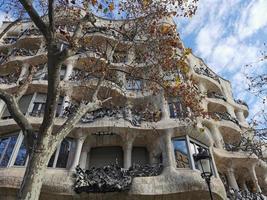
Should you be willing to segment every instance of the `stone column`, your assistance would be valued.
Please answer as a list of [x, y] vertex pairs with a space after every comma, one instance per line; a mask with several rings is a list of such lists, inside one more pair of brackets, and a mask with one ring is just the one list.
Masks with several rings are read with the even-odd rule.
[[248, 191], [248, 189], [246, 183], [246, 179], [244, 178], [243, 177], [240, 181], [240, 186], [242, 190], [247, 191]]
[[210, 128], [211, 133], [214, 140], [215, 144], [217, 148], [223, 149], [224, 144], [222, 136], [218, 128], [215, 124], [212, 124]]
[[65, 75], [63, 80], [65, 81], [70, 79], [68, 78], [70, 78], [73, 71], [73, 62], [68, 62], [66, 66], [66, 70]]
[[86, 137], [79, 137], [81, 138], [77, 138], [76, 141], [76, 146], [75, 153], [74, 157], [73, 162], [70, 168], [71, 171], [74, 171], [76, 166], [79, 164], [80, 157], [83, 144]]
[[225, 108], [227, 108], [227, 111], [232, 117], [236, 118], [235, 111], [234, 113], [234, 108], [230, 105], [229, 105]]
[[249, 170], [251, 177], [252, 180], [255, 188], [256, 190], [256, 192], [261, 193], [262, 191], [258, 183], [257, 174], [256, 176], [255, 168], [255, 164], [253, 165], [252, 166]]
[[172, 130], [171, 132], [170, 130], [165, 133], [164, 134], [162, 138], [163, 146], [163, 155], [162, 153], [163, 158], [163, 162], [164, 168], [169, 167], [174, 167], [176, 166], [175, 161], [174, 151], [173, 146], [171, 139], [172, 135]]
[[88, 154], [90, 150], [91, 147], [90, 144], [86, 144], [86, 142], [83, 146], [81, 153], [80, 159], [79, 163], [81, 168], [84, 169], [88, 168], [87, 167], [87, 162]]
[[29, 72], [29, 65], [26, 63], [25, 62], [22, 66], [20, 74], [18, 80], [19, 81], [23, 80]]
[[236, 190], [240, 190], [239, 189], [235, 176], [234, 171], [232, 167], [231, 167], [227, 169], [226, 174], [228, 182], [230, 187]]
[[168, 119], [170, 118], [170, 114], [169, 107], [168, 103], [164, 96], [164, 94], [162, 91], [161, 98], [161, 105], [160, 105], [162, 113], [162, 120]]
[[126, 169], [130, 168], [132, 164], [132, 142], [130, 141], [123, 145], [123, 149], [124, 153], [123, 151], [124, 159], [124, 163], [123, 167]]
[[202, 94], [206, 94], [207, 93], [207, 89], [205, 87], [202, 82], [199, 82], [198, 86], [200, 91]]

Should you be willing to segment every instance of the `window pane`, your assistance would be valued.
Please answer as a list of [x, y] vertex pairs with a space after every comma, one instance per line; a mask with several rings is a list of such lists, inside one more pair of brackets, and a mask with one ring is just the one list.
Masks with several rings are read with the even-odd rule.
[[68, 160], [70, 149], [71, 151], [71, 145], [72, 139], [64, 139], [61, 144], [58, 158], [57, 162], [56, 167], [61, 168], [66, 168]]
[[187, 147], [185, 139], [176, 139], [172, 141], [174, 142], [173, 143], [174, 149], [176, 162], [177, 168], [190, 168], [188, 153]]
[[28, 154], [27, 155], [27, 151], [24, 141], [24, 139], [21, 145], [14, 164], [16, 166], [24, 166], [26, 162]]
[[17, 136], [18, 135], [13, 136], [9, 137], [9, 141], [7, 145], [7, 141], [6, 139], [4, 143], [6, 143], [2, 145], [6, 147], [5, 148], [2, 153], [1, 157], [0, 166], [5, 167], [6, 167], [8, 163], [14, 148], [15, 144], [16, 144]]
[[56, 151], [55, 151], [51, 157], [48, 163], [48, 167], [53, 167], [53, 165], [55, 157]]

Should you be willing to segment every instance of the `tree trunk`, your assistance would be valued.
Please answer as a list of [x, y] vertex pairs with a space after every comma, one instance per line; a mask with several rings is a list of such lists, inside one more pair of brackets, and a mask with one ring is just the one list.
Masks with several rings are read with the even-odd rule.
[[42, 151], [35, 151], [33, 152], [26, 168], [25, 174], [18, 194], [18, 200], [38, 200], [40, 195], [42, 185], [43, 181], [43, 178], [45, 174], [47, 166], [47, 164], [51, 156], [51, 148], [47, 148]]

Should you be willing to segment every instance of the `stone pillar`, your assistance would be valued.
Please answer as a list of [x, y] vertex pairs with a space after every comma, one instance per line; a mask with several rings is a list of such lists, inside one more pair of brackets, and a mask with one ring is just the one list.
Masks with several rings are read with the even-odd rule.
[[206, 94], [207, 92], [207, 91], [205, 87], [202, 82], [199, 82], [198, 86], [200, 91], [202, 94]]
[[81, 168], [84, 169], [88, 168], [87, 167], [87, 162], [88, 154], [90, 150], [91, 146], [90, 148], [90, 144], [86, 144], [86, 142], [83, 146], [81, 153], [80, 159], [79, 163]]
[[235, 176], [234, 171], [232, 167], [231, 167], [227, 169], [226, 174], [228, 182], [230, 187], [236, 190], [240, 190], [239, 189]]
[[123, 144], [122, 149], [123, 147], [123, 159], [124, 157], [123, 162], [124, 162], [123, 165], [124, 168], [127, 169], [130, 167], [131, 167], [132, 163], [132, 150], [133, 144], [135, 137], [136, 136], [131, 133], [126, 133], [123, 137]]
[[124, 144], [123, 149], [124, 153], [123, 151], [124, 159], [124, 163], [123, 167], [126, 169], [130, 168], [132, 164], [132, 142], [130, 141], [131, 142], [126, 142], [128, 143]]
[[242, 123], [247, 123], [245, 119], [244, 114], [242, 110], [238, 110], [236, 113], [236, 116], [238, 120]]
[[70, 102], [70, 97], [68, 96], [64, 96], [62, 104], [60, 110], [60, 115], [61, 117], [64, 113], [65, 108], [69, 106], [71, 101]]
[[161, 98], [161, 105], [160, 105], [162, 113], [162, 120], [168, 119], [170, 118], [170, 114], [169, 107], [168, 103], [164, 96], [164, 94], [162, 91]]
[[242, 190], [247, 191], [248, 191], [248, 189], [246, 183], [246, 179], [244, 178], [243, 177], [240, 181], [240, 186]]
[[173, 146], [171, 139], [172, 135], [172, 133], [169, 129], [162, 137], [163, 149], [163, 155], [162, 153], [163, 158], [163, 162], [164, 168], [169, 167], [174, 167], [176, 166], [175, 161], [174, 151]]
[[81, 138], [77, 138], [76, 141], [76, 147], [74, 157], [73, 162], [70, 168], [71, 171], [74, 171], [76, 166], [79, 164], [80, 157], [83, 144], [86, 137], [79, 137]]
[[29, 72], [29, 65], [26, 63], [25, 62], [22, 66], [20, 74], [18, 80], [19, 81], [23, 80]]
[[217, 148], [223, 149], [224, 143], [222, 136], [218, 128], [215, 124], [212, 124], [210, 128], [211, 133], [214, 140], [215, 144]]
[[225, 108], [227, 108], [227, 111], [232, 117], [236, 118], [235, 111], [234, 113], [234, 108], [230, 105], [229, 105]]
[[63, 80], [65, 81], [70, 79], [71, 75], [73, 71], [73, 62], [68, 62], [66, 66], [66, 70], [65, 75]]
[[255, 188], [256, 190], [256, 192], [261, 193], [262, 191], [258, 183], [257, 175], [256, 174], [255, 169], [255, 165], [256, 164], [252, 165], [251, 169], [249, 170], [251, 177], [252, 180]]

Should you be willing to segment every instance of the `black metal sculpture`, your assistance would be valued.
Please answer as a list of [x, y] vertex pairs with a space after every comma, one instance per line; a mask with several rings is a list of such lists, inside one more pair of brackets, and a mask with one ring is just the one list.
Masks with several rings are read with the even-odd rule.
[[157, 165], [134, 165], [128, 169], [122, 169], [119, 165], [113, 164], [115, 165], [110, 165], [99, 168], [91, 168], [88, 170], [84, 170], [77, 166], [75, 176], [76, 180], [74, 186], [74, 191], [77, 193], [85, 192], [90, 193], [96, 193], [117, 192], [126, 191], [130, 189], [131, 184], [134, 177], [141, 177], [156, 176], [161, 174], [163, 168], [161, 164]]

